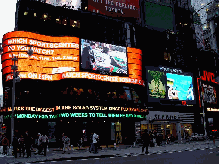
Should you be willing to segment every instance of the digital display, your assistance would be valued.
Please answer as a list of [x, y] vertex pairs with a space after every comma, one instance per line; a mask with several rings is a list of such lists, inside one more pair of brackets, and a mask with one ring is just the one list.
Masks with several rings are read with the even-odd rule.
[[56, 6], [65, 6], [70, 9], [77, 10], [81, 8], [81, 0], [46, 0], [46, 3]]
[[133, 17], [138, 19], [140, 17], [140, 13], [139, 0], [88, 0], [88, 11], [94, 12], [113, 17]]
[[[131, 108], [125, 107], [115, 107], [97, 106], [56, 106], [52, 108], [33, 107], [15, 106], [14, 109], [16, 111], [23, 111], [40, 112], [51, 112], [63, 110], [69, 110], [67, 111], [73, 110], [71, 111], [80, 110], [97, 111], [113, 111], [130, 112], [148, 112], [148, 109]], [[12, 109], [11, 107], [2, 107], [0, 111], [5, 111], [9, 112], [13, 110]]]
[[[144, 81], [142, 79], [142, 51], [139, 49], [128, 47], [123, 47], [102, 43], [96, 42], [99, 47], [94, 50], [96, 54], [92, 57], [89, 52], [88, 56], [89, 60], [85, 57], [87, 61], [84, 63], [84, 58], [82, 59], [80, 55], [80, 48], [82, 48], [82, 58], [85, 40], [82, 39], [82, 47], [79, 46], [79, 38], [75, 37], [69, 37], [65, 36], [61, 37], [57, 37], [42, 35], [30, 32], [18, 31], [14, 31], [4, 34], [3, 40], [2, 70], [3, 75], [6, 75], [6, 81], [13, 79], [11, 72], [12, 60], [13, 55], [18, 57], [17, 65], [20, 79], [34, 79], [50, 81], [72, 78], [81, 78], [112, 82], [125, 83], [144, 85]], [[29, 49], [28, 45], [32, 45], [33, 55], [29, 57], [27, 53]], [[87, 68], [87, 66], [91, 68], [85, 72], [84, 67]], [[108, 46], [109, 52], [105, 53]], [[92, 62], [92, 64], [87, 64], [87, 62]], [[93, 73], [89, 71], [95, 69]], [[79, 71], [83, 68], [83, 72]], [[79, 63], [81, 59], [82, 64]], [[100, 50], [102, 47], [102, 53]]]
[[191, 103], [195, 103], [194, 89], [193, 86], [193, 77], [191, 73], [185, 73], [181, 71], [183, 70], [161, 67], [147, 67], [147, 75], [146, 75], [148, 82], [148, 97], [149, 101], [154, 101], [159, 102], [161, 98], [163, 102], [167, 100], [178, 101], [185, 101]]
[[148, 71], [148, 82], [149, 96], [153, 98], [165, 98], [166, 96], [166, 89], [165, 80], [165, 76], [164, 72], [149, 70]]
[[173, 9], [170, 7], [164, 5], [152, 3], [153, 2], [145, 2], [146, 8], [145, 12], [146, 24], [152, 27], [156, 27], [162, 29], [168, 29], [173, 30]]
[[98, 42], [91, 41], [89, 40], [81, 39], [81, 68], [87, 70], [92, 70], [101, 74], [106, 74], [110, 75], [115, 74], [123, 74], [127, 75], [128, 73], [128, 68], [126, 47], [117, 46], [115, 45]]
[[[103, 113], [62, 113], [60, 114], [15, 114], [15, 117], [18, 118], [28, 118], [48, 119], [65, 118], [75, 118], [79, 117], [86, 118], [104, 118], [146, 118], [146, 116], [145, 115], [129, 114], [121, 114], [107, 113], [109, 114]], [[8, 116], [4, 116], [4, 119], [7, 119], [11, 117], [11, 115], [6, 115]]]
[[203, 101], [211, 104], [217, 104], [217, 100], [216, 91], [215, 87], [214, 87], [210, 85], [202, 84], [202, 91]]
[[166, 73], [167, 79], [167, 85], [168, 99], [185, 100], [194, 100], [194, 94], [193, 90], [192, 77], [190, 76], [181, 75], [169, 73]]

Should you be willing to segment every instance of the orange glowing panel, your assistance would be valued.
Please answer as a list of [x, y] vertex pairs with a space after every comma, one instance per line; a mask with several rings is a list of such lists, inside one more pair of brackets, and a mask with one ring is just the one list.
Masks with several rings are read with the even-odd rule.
[[[6, 75], [6, 81], [10, 80], [12, 79], [11, 74], [12, 56], [17, 56], [18, 60], [16, 64], [20, 73], [20, 79], [36, 79], [53, 81], [54, 80], [59, 80], [65, 78], [84, 78], [98, 80], [103, 81], [118, 82], [131, 83], [140, 85], [144, 85], [144, 82], [142, 80], [142, 51], [139, 49], [128, 47], [127, 48], [128, 65], [129, 77], [110, 76], [106, 75], [101, 75], [93, 73], [79, 72], [80, 70], [79, 38], [73, 37], [59, 37], [47, 36], [29, 32], [19, 31], [13, 31], [15, 32], [10, 32], [4, 35], [3, 40], [3, 50], [2, 61], [3, 75]], [[29, 47], [24, 46], [32, 45], [33, 54], [30, 58], [27, 54]]]

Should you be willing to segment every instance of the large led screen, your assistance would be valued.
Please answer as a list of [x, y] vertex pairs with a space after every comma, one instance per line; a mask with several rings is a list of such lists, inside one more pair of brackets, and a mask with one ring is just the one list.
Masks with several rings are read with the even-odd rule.
[[168, 105], [168, 101], [185, 101], [194, 104], [195, 102], [194, 90], [193, 85], [193, 77], [191, 73], [185, 73], [180, 70], [176, 69], [166, 68], [162, 67], [147, 67], [147, 73], [146, 77], [148, 82], [148, 100], [152, 102], [160, 102], [161, 99], [164, 103], [164, 100]]
[[[128, 47], [127, 48], [113, 45], [99, 44], [97, 49], [95, 49], [95, 54], [93, 57], [96, 61], [95, 64], [87, 66], [95, 66], [95, 72], [86, 71], [80, 72], [80, 61], [82, 61], [80, 53], [79, 38], [65, 36], [61, 37], [57, 37], [42, 35], [30, 32], [18, 31], [13, 31], [5, 34], [3, 38], [2, 70], [2, 73], [6, 81], [13, 79], [11, 74], [12, 70], [11, 68], [12, 64], [12, 56], [16, 56], [19, 60], [15, 63], [18, 67], [19, 75], [21, 79], [34, 79], [51, 81], [72, 78], [80, 78], [98, 80], [103, 81], [144, 85], [144, 81], [142, 79], [142, 51], [139, 49]], [[27, 52], [30, 44], [32, 46], [33, 54], [32, 56], [28, 56]], [[82, 40], [82, 53], [86, 42]], [[112, 76], [107, 74], [107, 71], [111, 71]], [[90, 55], [91, 50], [88, 50], [91, 60], [92, 54]], [[111, 60], [107, 60], [107, 58], [111, 58]], [[109, 65], [111, 69], [107, 69]]]
[[164, 72], [156, 71], [152, 70], [148, 70], [148, 84], [149, 92], [149, 96], [153, 98], [165, 98], [166, 96], [166, 89], [165, 80], [165, 76]]
[[172, 8], [164, 5], [157, 4], [150, 2], [145, 2], [146, 8], [145, 16], [146, 20], [146, 25], [148, 25], [152, 27], [156, 27], [160, 29], [168, 29], [173, 30], [173, 13]]
[[115, 74], [123, 74], [128, 75], [127, 55], [126, 48], [126, 47], [117, 46], [115, 45], [98, 42], [91, 41], [89, 40], [81, 39], [81, 68], [87, 70], [92, 70], [99, 73], [104, 74], [112, 75]]
[[194, 100], [193, 87], [192, 81], [192, 77], [190, 76], [174, 74], [170, 73], [166, 73], [167, 79], [167, 83], [168, 99], [185, 100]]

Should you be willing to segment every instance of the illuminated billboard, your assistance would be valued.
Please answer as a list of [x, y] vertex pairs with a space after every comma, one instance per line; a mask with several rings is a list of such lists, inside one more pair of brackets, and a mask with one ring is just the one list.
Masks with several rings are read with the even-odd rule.
[[[111, 64], [113, 69], [118, 76], [105, 75], [101, 74], [107, 69], [106, 63], [101, 65], [101, 62], [98, 57], [96, 58], [97, 62], [96, 67], [100, 70], [93, 73], [89, 72], [81, 72], [80, 65], [81, 67], [80, 60], [83, 61], [80, 56], [80, 39], [76, 37], [57, 37], [47, 36], [29, 32], [19, 31], [13, 31], [15, 32], [10, 32], [4, 35], [3, 40], [3, 48], [2, 63], [3, 75], [6, 75], [6, 81], [10, 80], [12, 79], [11, 70], [12, 60], [12, 56], [17, 56], [18, 58], [17, 64], [21, 79], [32, 79], [47, 80], [51, 81], [64, 79], [69, 78], [82, 78], [113, 82], [131, 83], [133, 84], [144, 85], [144, 82], [142, 80], [142, 51], [139, 49], [128, 47], [127, 48], [114, 46], [113, 48], [119, 49], [112, 52], [113, 53], [127, 54], [118, 57], [116, 55], [110, 54], [110, 56], [114, 58], [113, 60], [118, 63], [121, 62], [120, 66], [116, 67]], [[27, 45], [32, 45], [33, 54], [30, 58], [27, 54], [28, 49]], [[126, 77], [121, 77], [122, 73], [128, 76]], [[106, 59], [103, 55], [101, 60]], [[121, 49], [127, 52], [120, 52]], [[122, 59], [124, 61], [119, 61]]]
[[139, 18], [140, 16], [139, 0], [88, 0], [88, 10], [92, 12], [98, 13], [109, 16], [116, 17], [130, 17]]
[[146, 23], [147, 26], [156, 27], [162, 29], [168, 29], [173, 30], [173, 9], [170, 7], [164, 5], [152, 3], [153, 2], [145, 2], [146, 10], [145, 15], [146, 21], [145, 19]]
[[195, 103], [194, 89], [193, 86], [193, 75], [190, 73], [183, 73], [181, 70], [162, 67], [147, 67], [147, 71], [148, 89], [148, 100], [154, 102], [152, 101], [159, 102], [161, 98], [161, 100], [183, 101], [189, 102], [190, 103]]
[[57, 6], [65, 6], [71, 9], [76, 10], [80, 9], [81, 7], [81, 0], [46, 0], [45, 2], [52, 5]]
[[123, 74], [128, 75], [128, 69], [127, 54], [126, 47], [117, 46], [115, 45], [98, 42], [91, 41], [89, 40], [81, 39], [81, 68], [87, 70], [91, 70], [95, 72], [97, 72], [101, 74], [106, 74], [111, 75], [116, 74], [114, 75]]

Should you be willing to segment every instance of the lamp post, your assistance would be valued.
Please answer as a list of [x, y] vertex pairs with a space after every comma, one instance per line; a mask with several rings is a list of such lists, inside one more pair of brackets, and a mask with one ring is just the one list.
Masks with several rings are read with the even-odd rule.
[[[202, 114], [203, 114], [204, 132], [205, 132], [205, 138], [207, 138], [207, 131], [206, 131], [206, 121], [205, 121], [204, 100], [203, 99], [204, 99], [204, 95], [202, 95], [202, 92], [200, 97], [201, 98], [201, 103], [203, 104], [201, 106], [202, 106], [202, 111], [204, 112]], [[199, 82], [200, 84], [199, 85], [200, 85], [200, 87], [203, 87], [201, 86], [201, 74], [199, 68], [198, 69], [199, 70], [199, 77], [200, 77], [200, 81]], [[201, 91], [200, 91], [201, 92]]]
[[[18, 61], [18, 56], [16, 57], [13, 53], [12, 55], [12, 61], [14, 61], [13, 66], [12, 64], [11, 68], [13, 71], [13, 80], [12, 95], [12, 110], [11, 125], [11, 146], [13, 142], [14, 130], [14, 113], [15, 97], [15, 83], [20, 81], [19, 72], [15, 71], [18, 70], [18, 65], [17, 67], [15, 62]], [[29, 46], [25, 46], [20, 49], [20, 50], [24, 48], [25, 47], [30, 47], [30, 49], [29, 49], [27, 53], [30, 57], [33, 53], [33, 50], [31, 48], [33, 46], [27, 45]], [[0, 43], [0, 53], [4, 52], [3, 51], [3, 49], [1, 45], [4, 45], [10, 48], [10, 52], [12, 53], [12, 47], [11, 49], [10, 45]]]

